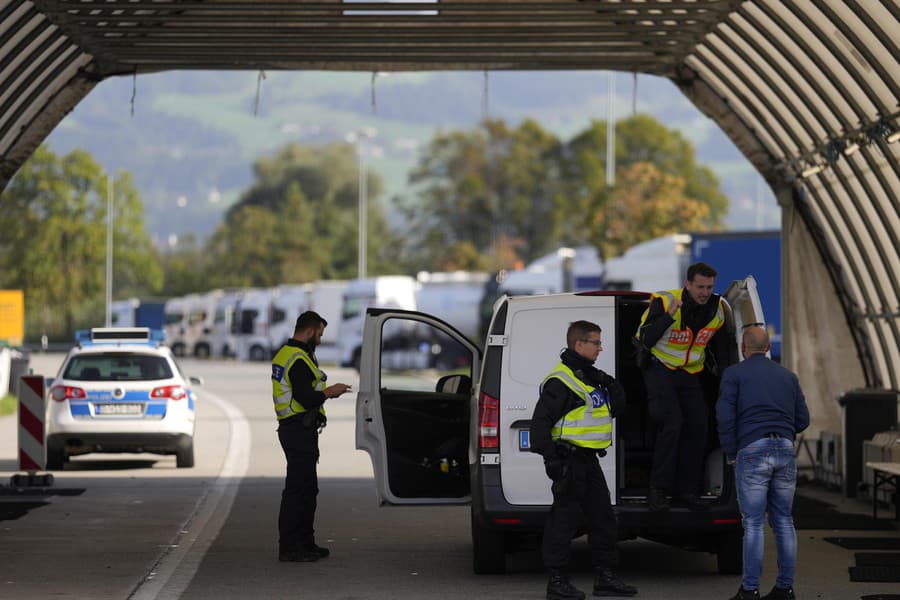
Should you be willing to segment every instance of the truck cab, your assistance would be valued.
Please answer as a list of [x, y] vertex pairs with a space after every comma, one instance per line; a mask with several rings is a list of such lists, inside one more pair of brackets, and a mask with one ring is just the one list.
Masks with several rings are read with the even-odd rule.
[[[474, 572], [503, 573], [508, 552], [539, 539], [553, 498], [540, 456], [530, 451], [529, 430], [541, 380], [559, 360], [568, 323], [582, 318], [598, 323], [603, 331], [604, 349], [595, 365], [613, 376], [625, 387], [628, 409], [614, 421], [614, 442], [601, 463], [618, 517], [620, 539], [642, 537], [678, 547], [717, 554], [720, 573], [741, 572], [741, 523], [734, 486], [733, 469], [725, 463], [716, 432], [714, 408], [719, 379], [708, 372], [704, 379], [710, 421], [704, 470], [704, 496], [710, 510], [699, 512], [675, 506], [668, 512], [649, 512], [647, 500], [655, 431], [648, 414], [646, 389], [631, 341], [650, 298], [646, 292], [602, 291], [531, 296], [502, 296], [495, 304], [485, 344], [482, 348], [444, 321], [426, 313], [370, 308], [366, 314], [357, 406], [356, 446], [371, 454], [379, 502], [391, 505], [442, 504], [470, 504]], [[455, 344], [466, 359], [444, 371], [422, 361], [398, 362], [388, 341], [392, 331], [411, 326], [430, 328], [448, 344]], [[764, 322], [753, 277], [732, 283], [726, 295], [733, 309], [738, 333], [744, 325]]]

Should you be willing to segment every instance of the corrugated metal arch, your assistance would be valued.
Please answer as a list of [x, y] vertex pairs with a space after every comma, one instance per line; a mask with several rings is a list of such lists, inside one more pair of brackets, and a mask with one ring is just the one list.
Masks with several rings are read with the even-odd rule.
[[[657, 74], [671, 78], [699, 108], [716, 121], [775, 189], [785, 209], [785, 252], [803, 256], [802, 241], [792, 241], [793, 215], [798, 214], [821, 257], [859, 363], [859, 375], [847, 374], [842, 384], [900, 388], [900, 142], [900, 0], [530, 0], [481, 2], [461, 0], [415, 3], [261, 0], [0, 0], [0, 185], [4, 185], [52, 129], [101, 79], [116, 75], [178, 69], [317, 69], [370, 71], [464, 69], [609, 69]], [[813, 306], [832, 327], [831, 299], [809, 297], [817, 282], [802, 279], [803, 269], [787, 285], [786, 313]], [[846, 360], [848, 348], [838, 348], [816, 368], [826, 370]], [[785, 334], [814, 343], [817, 336], [787, 325]]]

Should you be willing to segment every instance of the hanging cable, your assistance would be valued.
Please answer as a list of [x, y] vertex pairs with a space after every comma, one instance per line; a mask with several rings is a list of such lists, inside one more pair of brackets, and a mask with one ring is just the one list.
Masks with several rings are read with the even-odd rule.
[[130, 107], [131, 117], [134, 118], [134, 113], [136, 94], [136, 82], [137, 70], [136, 66], [133, 75], [133, 84], [132, 95], [130, 101]]
[[487, 70], [484, 70], [483, 75], [483, 79], [482, 110], [482, 121], [485, 122], [487, 121], [489, 114], [489, 74]]
[[257, 116], [260, 102], [261, 86], [262, 81], [266, 79], [266, 76], [264, 70], [260, 70], [258, 75], [256, 95], [255, 99], [254, 108], [254, 116]]

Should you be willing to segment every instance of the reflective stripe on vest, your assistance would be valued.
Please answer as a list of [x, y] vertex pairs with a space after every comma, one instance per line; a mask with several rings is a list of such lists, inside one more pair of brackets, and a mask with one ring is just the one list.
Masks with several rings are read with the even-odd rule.
[[[313, 375], [312, 389], [318, 391], [323, 391], [326, 387], [325, 383], [326, 375], [318, 367], [306, 351], [298, 347], [285, 345], [281, 348], [272, 361], [272, 381], [274, 406], [277, 418], [281, 420], [306, 411], [305, 407], [294, 398], [289, 375], [290, 369], [297, 360], [302, 360], [310, 369]], [[319, 408], [320, 412], [325, 415], [324, 405]]]
[[[675, 329], [676, 324], [683, 324], [680, 305], [673, 316], [673, 322], [666, 330], [651, 350], [651, 353], [667, 367], [671, 369], [682, 369], [690, 373], [697, 373], [703, 370], [705, 355], [705, 349], [713, 335], [725, 324], [724, 298], [719, 297], [718, 306], [714, 317], [695, 335], [691, 328]], [[681, 299], [684, 289], [677, 289], [654, 293], [651, 297], [651, 305], [654, 298], [660, 298], [664, 311], [668, 312], [669, 308], [676, 297]], [[650, 309], [648, 305], [641, 319], [641, 328], [645, 323]]]
[[569, 367], [560, 362], [541, 384], [541, 391], [548, 380], [555, 378], [559, 380], [575, 393], [584, 399], [584, 404], [568, 412], [551, 428], [551, 437], [555, 440], [563, 440], [580, 447], [595, 449], [604, 449], [612, 444], [612, 420], [609, 408], [609, 394], [607, 390], [586, 384], [577, 378]]

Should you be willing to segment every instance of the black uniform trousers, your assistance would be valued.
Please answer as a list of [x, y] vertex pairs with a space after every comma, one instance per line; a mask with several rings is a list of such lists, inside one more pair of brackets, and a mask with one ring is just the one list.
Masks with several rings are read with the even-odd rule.
[[279, 552], [286, 552], [307, 549], [314, 543], [314, 518], [317, 505], [318, 484], [316, 467], [319, 455], [318, 444], [318, 429], [304, 425], [300, 414], [279, 422], [278, 437], [287, 461], [287, 470], [284, 488], [282, 494], [278, 521], [279, 535]]
[[616, 562], [617, 523], [611, 503], [608, 487], [595, 451], [577, 449], [566, 459], [568, 463], [567, 475], [553, 482], [553, 503], [545, 526], [542, 545], [542, 555], [545, 568], [563, 568], [568, 564], [572, 537], [586, 524], [592, 556], [592, 566], [599, 568], [612, 568]]
[[707, 439], [707, 410], [699, 374], [692, 374], [680, 369], [670, 370], [654, 359], [649, 367], [643, 371], [648, 394], [648, 412], [657, 430], [650, 481], [651, 486], [681, 495], [698, 495], [702, 479]]

